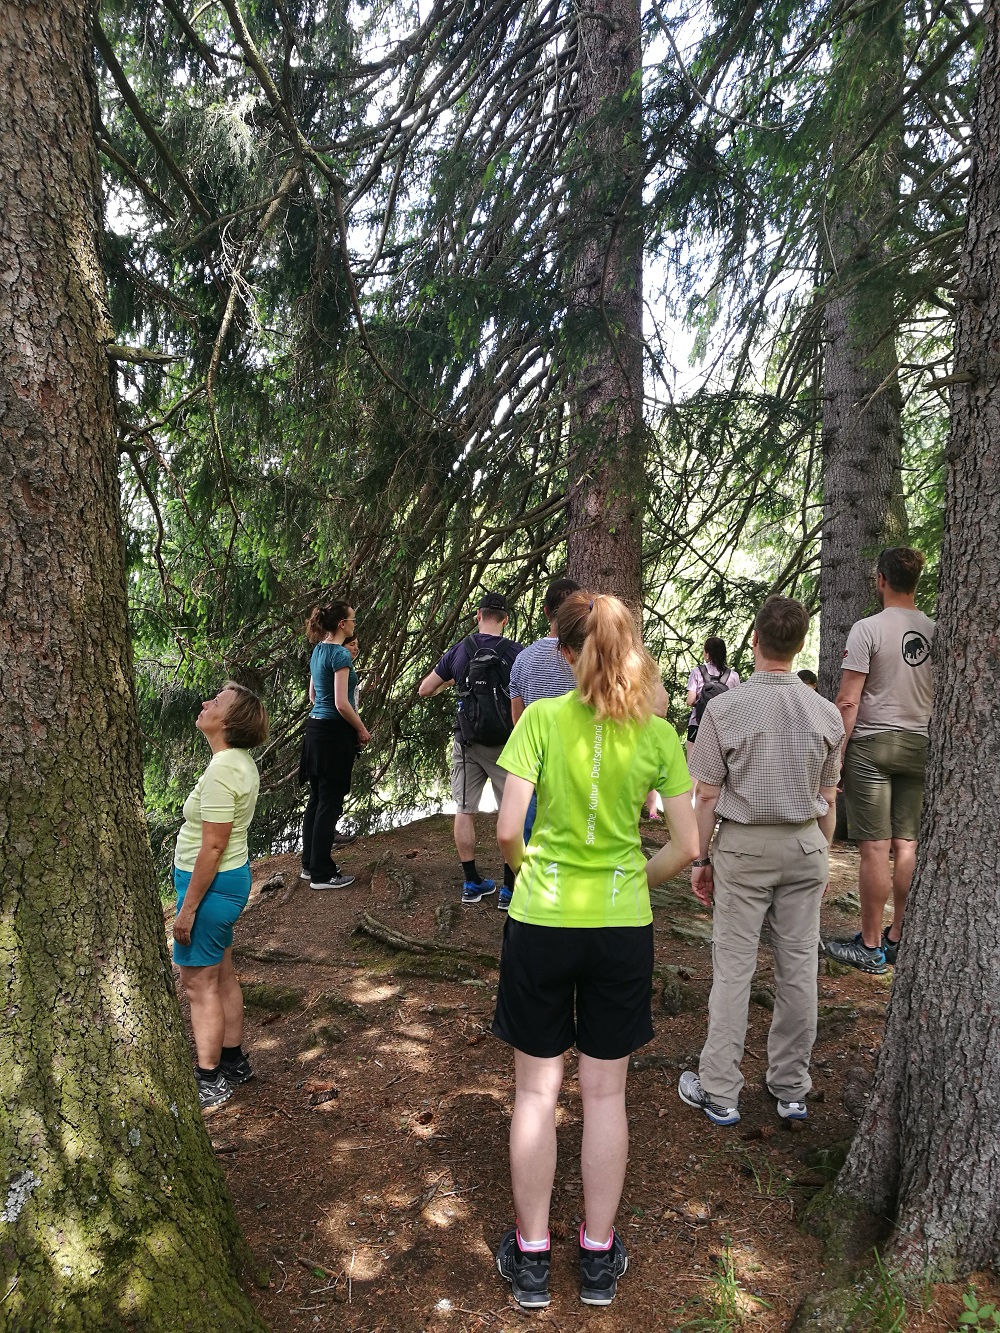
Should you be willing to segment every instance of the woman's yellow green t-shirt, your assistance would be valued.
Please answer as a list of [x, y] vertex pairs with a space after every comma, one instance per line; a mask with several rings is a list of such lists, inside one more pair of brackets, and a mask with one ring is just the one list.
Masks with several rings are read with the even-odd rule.
[[509, 772], [534, 783], [539, 808], [508, 915], [527, 924], [569, 927], [637, 926], [651, 923], [652, 915], [638, 825], [640, 810], [648, 793], [655, 788], [666, 799], [692, 790], [682, 747], [672, 726], [656, 716], [645, 722], [597, 721], [594, 707], [584, 704], [575, 690], [557, 698], [539, 700], [524, 710], [497, 763]]
[[173, 864], [180, 869], [192, 871], [202, 844], [202, 822], [232, 823], [232, 830], [218, 870], [222, 872], [243, 866], [248, 860], [248, 830], [254, 814], [259, 788], [259, 774], [253, 759], [245, 749], [226, 748], [214, 754], [208, 766], [185, 801], [183, 808], [184, 822], [178, 835]]

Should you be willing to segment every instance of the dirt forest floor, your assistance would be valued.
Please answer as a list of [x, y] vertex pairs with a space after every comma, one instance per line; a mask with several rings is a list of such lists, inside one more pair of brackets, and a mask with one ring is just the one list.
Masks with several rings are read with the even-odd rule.
[[[750, 1014], [740, 1125], [718, 1128], [676, 1097], [678, 1071], [697, 1066], [711, 976], [710, 918], [691, 897], [686, 877], [654, 893], [657, 977], [654, 999], [655, 1040], [635, 1056], [629, 1078], [630, 1159], [618, 1225], [632, 1262], [612, 1307], [597, 1311], [578, 1302], [575, 1247], [583, 1207], [578, 1158], [582, 1118], [572, 1053], [559, 1111], [560, 1152], [552, 1209], [552, 1304], [544, 1314], [519, 1312], [495, 1270], [492, 1250], [512, 1219], [506, 1144], [513, 1091], [511, 1051], [490, 1035], [503, 916], [492, 899], [462, 907], [449, 819], [439, 816], [358, 841], [340, 855], [358, 881], [347, 891], [318, 893], [299, 881], [295, 856], [256, 863], [252, 899], [237, 927], [235, 955], [247, 1002], [246, 1044], [258, 1076], [206, 1119], [254, 1257], [254, 1298], [271, 1333], [314, 1333], [318, 1330], [489, 1331], [538, 1328], [613, 1333], [660, 1329], [786, 1330], [803, 1295], [823, 1284], [819, 1245], [798, 1228], [805, 1205], [837, 1169], [874, 1068], [890, 981], [821, 963], [820, 1019], [809, 1120], [793, 1128], [778, 1119], [764, 1083], [772, 978], [770, 949], [762, 947]], [[888, 1322], [876, 1299], [854, 1328], [955, 1330], [964, 1288], [939, 1287], [906, 1306], [904, 1322]], [[853, 847], [836, 847], [823, 931], [844, 936], [857, 928], [857, 858]], [[482, 873], [498, 870], [493, 817], [477, 818]], [[663, 841], [662, 824], [642, 824], [646, 844]], [[996, 1284], [979, 1277], [980, 1295], [995, 1297]]]

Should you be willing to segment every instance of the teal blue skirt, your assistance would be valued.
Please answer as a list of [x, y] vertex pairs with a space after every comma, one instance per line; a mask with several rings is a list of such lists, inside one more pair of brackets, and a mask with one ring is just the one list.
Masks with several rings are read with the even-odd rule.
[[[197, 908], [189, 945], [183, 945], [175, 940], [173, 944], [173, 962], [179, 966], [210, 966], [222, 962], [225, 951], [233, 945], [233, 926], [247, 903], [251, 887], [251, 873], [248, 861], [241, 867], [218, 873]], [[175, 866], [173, 870], [174, 885], [177, 895], [177, 912], [181, 909], [192, 873]]]

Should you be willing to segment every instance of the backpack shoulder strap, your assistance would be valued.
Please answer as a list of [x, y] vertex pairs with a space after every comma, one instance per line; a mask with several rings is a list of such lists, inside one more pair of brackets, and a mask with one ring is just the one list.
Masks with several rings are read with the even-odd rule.
[[708, 670], [708, 664], [704, 663], [700, 663], [697, 668], [702, 678], [703, 685], [708, 683], [712, 678]]

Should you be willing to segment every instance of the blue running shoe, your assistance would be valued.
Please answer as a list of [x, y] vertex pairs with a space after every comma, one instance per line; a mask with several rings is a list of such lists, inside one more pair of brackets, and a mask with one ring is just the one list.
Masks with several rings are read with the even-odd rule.
[[478, 882], [468, 881], [464, 882], [461, 900], [463, 904], [476, 904], [484, 897], [492, 895], [496, 890], [496, 881], [485, 879]]
[[512, 898], [513, 890], [504, 885], [500, 887], [498, 896], [497, 909], [502, 912], [507, 912]]

